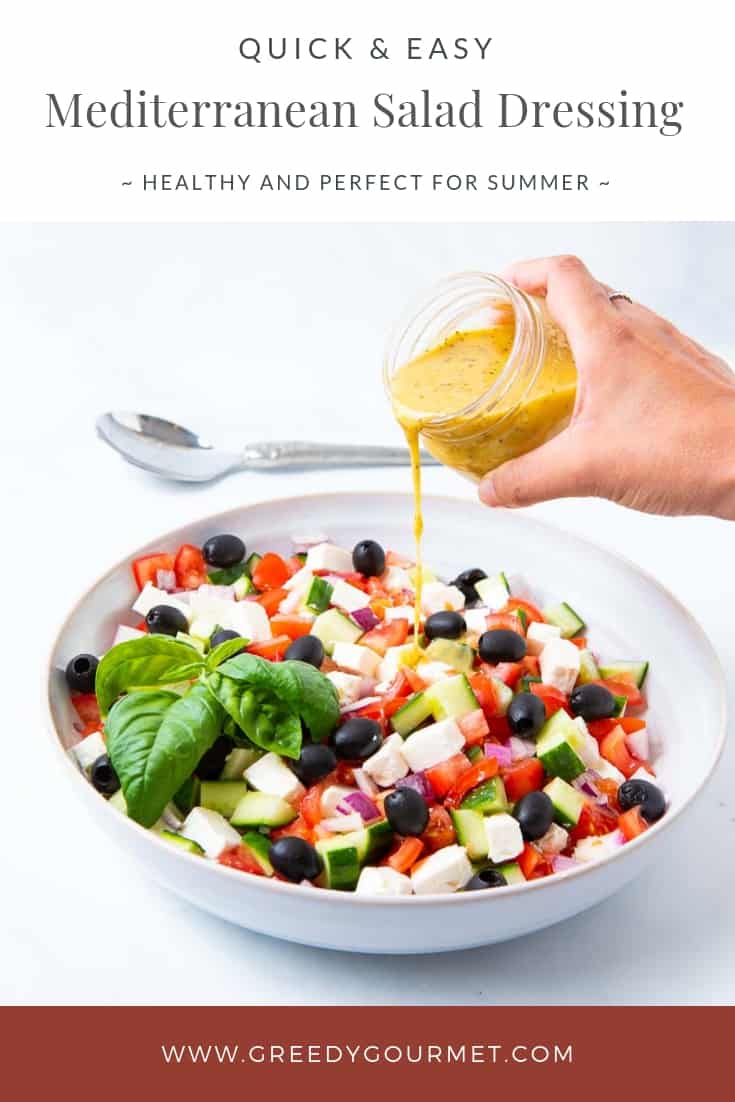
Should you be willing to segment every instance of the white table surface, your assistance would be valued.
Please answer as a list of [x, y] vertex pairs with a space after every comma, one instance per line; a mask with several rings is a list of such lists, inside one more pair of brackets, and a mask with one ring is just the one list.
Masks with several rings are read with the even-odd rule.
[[[4, 430], [0, 446], [6, 502], [2, 631], [5, 674], [3, 827], [0, 851], [0, 1001], [8, 1003], [206, 1004], [393, 1003], [731, 1003], [735, 992], [733, 933], [735, 845], [734, 748], [729, 745], [715, 780], [690, 815], [677, 861], [657, 868], [597, 908], [554, 928], [488, 949], [434, 957], [380, 958], [345, 955], [276, 942], [211, 918], [163, 891], [98, 832], [74, 800], [44, 746], [38, 702], [44, 655], [57, 623], [91, 578], [130, 549], [189, 518], [267, 497], [335, 489], [409, 488], [407, 472], [343, 472], [288, 476], [241, 475], [203, 489], [166, 486], [128, 467], [94, 438], [93, 416], [107, 407], [167, 413], [217, 432], [234, 427], [240, 438], [296, 435], [326, 439], [398, 440], [377, 379], [384, 329], [409, 297], [435, 276], [464, 267], [498, 268], [515, 255], [578, 250], [609, 281], [658, 307], [707, 344], [732, 348], [733, 291], [722, 295], [735, 233], [732, 226], [492, 226], [336, 226], [0, 227]], [[735, 679], [733, 618], [735, 526], [704, 518], [667, 520], [640, 516], [601, 502], [565, 501], [534, 509], [539, 516], [619, 550], [657, 575], [697, 615], [723, 658], [731, 694]], [[427, 471], [426, 490], [472, 497], [473, 489], [447, 470]], [[478, 523], [492, 523], [478, 506]]]

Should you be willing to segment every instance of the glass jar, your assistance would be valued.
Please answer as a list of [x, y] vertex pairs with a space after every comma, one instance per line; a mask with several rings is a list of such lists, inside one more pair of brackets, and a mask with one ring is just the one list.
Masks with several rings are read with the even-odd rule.
[[[563, 430], [571, 419], [576, 393], [576, 371], [567, 339], [550, 317], [544, 300], [529, 295], [493, 274], [470, 272], [453, 275], [440, 282], [401, 321], [389, 339], [384, 360], [384, 381], [397, 418], [407, 432], [418, 430], [425, 447], [441, 462], [475, 481], [502, 463], [539, 446]], [[439, 386], [435, 368], [431, 379], [422, 366], [431, 350], [443, 353], [462, 334], [483, 334], [484, 330], [507, 335], [503, 362], [486, 386], [471, 388], [461, 397], [451, 365], [437, 368], [444, 375]], [[396, 378], [407, 363], [412, 365], [413, 397], [424, 372], [427, 383], [413, 409], [403, 381], [396, 388]]]

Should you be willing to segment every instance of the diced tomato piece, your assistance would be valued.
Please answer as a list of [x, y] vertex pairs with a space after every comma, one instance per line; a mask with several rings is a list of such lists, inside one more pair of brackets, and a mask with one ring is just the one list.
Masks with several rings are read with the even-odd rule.
[[390, 602], [390, 596], [387, 590], [378, 577], [372, 577], [367, 580], [367, 591], [371, 598], [375, 598], [388, 599]]
[[635, 806], [622, 814], [618, 818], [617, 825], [625, 837], [626, 841], [630, 841], [641, 834], [646, 830], [648, 825], [641, 814], [639, 807]]
[[139, 558], [132, 563], [132, 570], [139, 590], [143, 589], [148, 582], [156, 584], [158, 570], [170, 572], [174, 569], [174, 557], [166, 553], [156, 553]]
[[424, 850], [424, 843], [418, 837], [405, 837], [399, 842], [395, 843], [392, 851], [383, 859], [382, 864], [404, 874], [408, 872], [421, 856]]
[[381, 624], [365, 634], [360, 640], [360, 644], [369, 647], [382, 656], [384, 656], [388, 648], [403, 645], [407, 640], [409, 629], [408, 620], [400, 619]]
[[617, 813], [620, 811], [617, 799], [618, 785], [614, 780], [605, 778], [598, 778], [594, 780], [594, 785], [601, 795], [605, 796], [611, 809]]
[[488, 717], [488, 721], [489, 732], [491, 736], [501, 742], [505, 743], [510, 737], [512, 733], [506, 716]]
[[383, 697], [384, 702], [389, 702], [399, 700], [403, 703], [412, 694], [413, 690], [410, 682], [403, 668], [401, 668], [389, 686]]
[[311, 843], [314, 841], [314, 831], [302, 816], [300, 815], [289, 824], [271, 831], [271, 836], [273, 840], [283, 837], [293, 836], [300, 837]]
[[312, 625], [312, 621], [306, 618], [293, 615], [275, 613], [271, 619], [271, 629], [277, 635], [287, 635], [292, 641], [309, 633]]
[[271, 661], [281, 661], [292, 642], [291, 636], [286, 635], [279, 635], [267, 640], [252, 644], [247, 649], [248, 653], [253, 654]]
[[464, 753], [459, 752], [444, 761], [426, 770], [425, 774], [429, 780], [437, 797], [444, 797], [450, 790], [461, 775], [471, 769], [471, 764]]
[[469, 676], [470, 685], [484, 714], [487, 719], [497, 715], [499, 707], [498, 696], [496, 689], [490, 677], [481, 669]]
[[447, 793], [444, 802], [444, 806], [450, 809], [459, 807], [466, 794], [483, 782], [490, 779], [498, 773], [498, 762], [496, 758], [490, 757], [481, 759], [468, 770], [462, 773], [457, 779]]
[[420, 692], [427, 686], [418, 673], [410, 667], [404, 666], [401, 669], [413, 692]]
[[542, 612], [536, 606], [529, 602], [518, 598], [510, 598], [506, 603], [504, 607], [500, 610], [500, 614], [509, 613], [520, 610], [524, 613], [528, 624], [534, 622], [541, 623], [545, 622]]
[[588, 641], [586, 637], [581, 636], [577, 636], [569, 639], [569, 641], [579, 649], [582, 650], [587, 649]]
[[295, 554], [286, 560], [286, 564], [289, 570], [291, 576], [293, 576], [303, 568], [304, 564], [300, 558]]
[[207, 567], [201, 549], [191, 544], [184, 544], [179, 547], [174, 562], [173, 568], [178, 586], [187, 590], [196, 589], [207, 582], [208, 578]]
[[515, 689], [521, 677], [526, 672], [522, 662], [503, 662], [491, 667], [494, 676], [511, 688]]
[[465, 742], [467, 746], [481, 744], [486, 737], [491, 733], [483, 709], [480, 708], [459, 718], [457, 722], [460, 729], [465, 738]]
[[348, 713], [349, 717], [361, 717], [373, 719], [380, 724], [385, 734], [386, 727], [386, 713], [392, 714], [402, 705], [403, 701], [395, 702], [395, 706], [392, 710], [390, 705], [386, 706], [382, 698], [371, 702], [360, 708], [354, 709]]
[[284, 589], [272, 589], [261, 593], [255, 600], [265, 609], [266, 613], [269, 617], [276, 613], [281, 603], [288, 595], [288, 591]]
[[456, 835], [450, 815], [444, 808], [438, 805], [434, 805], [429, 808], [429, 824], [420, 838], [429, 853], [452, 844], [456, 841]]
[[533, 846], [530, 843], [526, 843], [523, 850], [517, 859], [526, 881], [540, 878], [550, 874], [551, 868], [549, 861]]
[[508, 629], [516, 632], [521, 635], [525, 636], [525, 629], [519, 617], [513, 613], [501, 612], [489, 614], [486, 621], [486, 630]]
[[617, 726], [621, 726], [626, 734], [631, 734], [642, 729], [646, 726], [646, 721], [640, 718], [624, 716], [618, 718], [610, 719], [590, 720], [587, 724], [589, 732], [599, 741], [613, 730]]
[[506, 793], [510, 801], [516, 802], [530, 792], [540, 789], [543, 785], [545, 776], [542, 764], [537, 757], [529, 757], [503, 770], [503, 777]]
[[279, 555], [269, 551], [258, 561], [252, 572], [251, 578], [256, 588], [261, 591], [276, 590], [282, 588], [291, 575], [291, 571], [285, 560]]
[[538, 697], [544, 702], [547, 718], [553, 715], [557, 712], [562, 709], [571, 714], [568, 704], [567, 697], [559, 690], [552, 686], [541, 683], [531, 683], [529, 687], [531, 692]]
[[617, 725], [613, 730], [602, 738], [599, 744], [600, 753], [603, 757], [614, 765], [629, 779], [641, 764], [629, 751], [626, 744], [626, 733], [621, 725]]
[[569, 834], [568, 852], [572, 851], [577, 841], [587, 837], [604, 835], [616, 829], [618, 817], [612, 809], [606, 807], [587, 800], [581, 811], [579, 821]]
[[218, 857], [218, 862], [225, 866], [256, 875], [264, 875], [264, 871], [260, 865], [244, 846], [239, 845], [235, 845], [224, 850]]
[[404, 555], [401, 554], [392, 550], [387, 550], [385, 558], [386, 566], [398, 566], [404, 568], [409, 568], [413, 566], [413, 562]]
[[101, 723], [100, 711], [95, 693], [77, 693], [72, 696], [72, 704], [80, 719], [85, 724], [95, 723], [99, 726]]
[[144, 633], [148, 633], [148, 626], [146, 620], [141, 620], [135, 626], [136, 630], [140, 631]]
[[354, 768], [346, 762], [340, 761], [337, 765], [335, 773], [335, 784], [351, 787], [355, 787]]
[[614, 679], [610, 678], [602, 679], [592, 682], [592, 683], [601, 685], [607, 688], [616, 696], [625, 696], [627, 699], [627, 707], [637, 709], [645, 707], [645, 699], [635, 683], [631, 675], [630, 680], [627, 675], [621, 674], [618, 678]]
[[99, 720], [90, 720], [85, 723], [80, 733], [80, 737], [83, 739], [96, 732], [102, 729], [101, 721]]

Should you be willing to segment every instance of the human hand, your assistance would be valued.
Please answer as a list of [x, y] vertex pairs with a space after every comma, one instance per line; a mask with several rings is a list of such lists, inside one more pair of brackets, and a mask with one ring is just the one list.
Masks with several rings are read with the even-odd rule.
[[735, 519], [735, 376], [727, 365], [646, 307], [620, 299], [609, 301], [610, 289], [596, 280], [578, 258], [565, 256], [518, 263], [504, 277], [527, 293], [545, 297], [550, 314], [567, 335], [578, 370], [577, 396], [571, 423], [562, 433], [534, 451], [506, 463], [486, 475], [479, 487], [480, 498], [487, 505], [517, 507], [566, 496], [599, 496], [645, 512], [670, 515], [699, 514]]

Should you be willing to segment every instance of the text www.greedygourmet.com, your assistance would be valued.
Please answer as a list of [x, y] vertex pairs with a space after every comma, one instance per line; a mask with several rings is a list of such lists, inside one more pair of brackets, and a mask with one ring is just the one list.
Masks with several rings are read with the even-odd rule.
[[496, 1064], [504, 1063], [527, 1064], [574, 1064], [573, 1045], [520, 1044], [511, 1046], [483, 1043], [466, 1043], [454, 1045], [444, 1043], [367, 1045], [305, 1043], [289, 1045], [269, 1044], [265, 1045], [255, 1044], [243, 1047], [237, 1044], [160, 1045], [162, 1058], [167, 1065], [197, 1064], [234, 1065], [238, 1064], [277, 1065], [308, 1064]]

